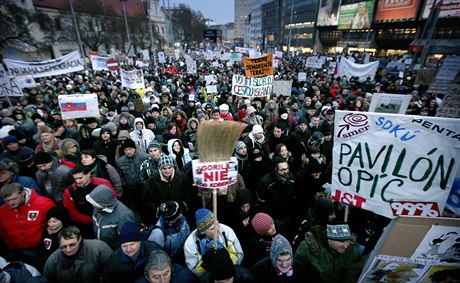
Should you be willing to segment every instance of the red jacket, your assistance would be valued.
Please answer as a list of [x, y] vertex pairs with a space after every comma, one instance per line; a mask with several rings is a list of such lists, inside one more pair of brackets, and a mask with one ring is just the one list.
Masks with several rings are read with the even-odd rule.
[[38, 247], [41, 243], [41, 236], [43, 231], [47, 226], [46, 214], [50, 208], [55, 205], [53, 201], [46, 197], [40, 196], [32, 189], [24, 188], [26, 194], [25, 199], [25, 203], [18, 208], [12, 209], [6, 203], [0, 206], [0, 235], [9, 249], [28, 249]]
[[[63, 197], [63, 204], [69, 211], [71, 220], [78, 223], [86, 225], [92, 224], [92, 216], [91, 218], [92, 213], [89, 215], [83, 213], [78, 209], [76, 204], [72, 199], [69, 189], [78, 190], [75, 182], [68, 188], [64, 190]], [[102, 178], [92, 177], [91, 183], [87, 186], [92, 186], [94, 190], [94, 188], [99, 185], [105, 185], [112, 189], [115, 198], [117, 198], [116, 192], [108, 180]]]

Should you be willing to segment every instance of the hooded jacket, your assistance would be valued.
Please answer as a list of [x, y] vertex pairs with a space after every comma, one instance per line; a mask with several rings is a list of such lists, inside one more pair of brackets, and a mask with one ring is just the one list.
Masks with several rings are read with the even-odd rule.
[[46, 214], [50, 208], [54, 206], [53, 201], [45, 197], [40, 196], [33, 190], [28, 188], [24, 188], [25, 194], [25, 200], [24, 204], [12, 210], [7, 204], [0, 205], [0, 235], [4, 242], [10, 250], [17, 249], [28, 249], [38, 247], [41, 243], [41, 236], [43, 229], [45, 229], [47, 225]]
[[[147, 152], [148, 144], [149, 146], [150, 142], [154, 140], [155, 136], [155, 134], [150, 130], [146, 129], [144, 121], [142, 118], [136, 118], [134, 124], [134, 130], [130, 132], [130, 136], [131, 138], [135, 143], [143, 152]], [[136, 125], [138, 122], [142, 123], [142, 128], [141, 130], [137, 130]]]
[[[61, 163], [71, 168], [75, 168], [77, 165], [81, 163], [80, 149], [80, 145], [79, 144], [76, 140], [72, 139], [65, 139], [63, 140], [62, 140], [60, 145], [60, 149], [62, 153]], [[74, 144], [77, 148], [77, 152], [74, 154], [69, 153], [68, 150], [70, 148], [70, 144]]]
[[42, 190], [48, 197], [52, 199], [57, 203], [62, 203], [63, 199], [63, 195], [65, 188], [73, 183], [73, 179], [70, 173], [71, 168], [67, 166], [62, 164], [56, 157], [52, 157], [52, 164], [50, 170], [46, 171], [39, 170], [36, 172], [36, 176], [37, 182]]
[[[107, 158], [107, 162], [113, 166], [115, 166], [115, 159], [117, 146], [118, 144], [116, 140], [115, 141], [112, 137], [107, 141], [105, 141], [101, 138], [96, 142], [93, 144], [92, 148], [99, 156], [99, 154], [103, 155]], [[100, 137], [104, 132], [108, 131], [110, 132], [111, 131], [107, 128], [102, 128], [100, 132]]]
[[105, 241], [112, 249], [116, 249], [119, 245], [118, 238], [121, 228], [127, 221], [134, 221], [134, 213], [122, 203], [116, 199], [114, 197], [111, 189], [104, 185], [99, 185], [88, 195], [86, 197], [87, 201], [95, 206], [92, 217], [93, 223], [93, 228], [97, 239]]
[[179, 141], [184, 151], [183, 154], [182, 159], [183, 165], [184, 165], [191, 161], [190, 152], [188, 148], [185, 148], [181, 140], [177, 139], [172, 139], [167, 142], [167, 147], [169, 154], [169, 155], [174, 161], [177, 166], [177, 160], [176, 162], [177, 155], [174, 153], [173, 148], [173, 144], [177, 141]]

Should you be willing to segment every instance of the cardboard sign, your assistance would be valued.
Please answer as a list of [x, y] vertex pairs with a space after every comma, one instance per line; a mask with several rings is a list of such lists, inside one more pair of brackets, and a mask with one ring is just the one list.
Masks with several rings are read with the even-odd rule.
[[59, 95], [58, 97], [59, 105], [61, 110], [61, 114], [63, 119], [74, 119], [78, 118], [99, 117], [99, 112], [97, 96], [96, 94], [73, 94], [71, 95]]
[[107, 65], [107, 61], [111, 58], [108, 57], [96, 56], [91, 56], [91, 60], [92, 68], [94, 71], [106, 70], [110, 70], [109, 69]]
[[460, 69], [460, 56], [456, 56], [450, 55], [451, 56], [447, 56], [442, 65], [436, 77], [436, 80], [453, 80], [456, 76], [458, 72]]
[[217, 93], [217, 85], [207, 85], [206, 88], [206, 92], [209, 93]]
[[165, 53], [163, 52], [158, 52], [158, 59], [159, 63], [165, 63], [166, 61], [165, 57]]
[[142, 70], [124, 71], [126, 70], [121, 69], [121, 78], [122, 84], [124, 87], [132, 89], [145, 88], [144, 78]]
[[315, 68], [319, 69], [322, 68], [323, 62], [324, 61], [319, 58], [315, 57], [308, 57], [305, 66], [308, 68]]
[[405, 114], [406, 111], [410, 102], [411, 96], [409, 95], [394, 94], [382, 93], [373, 93], [372, 100], [369, 108], [369, 112], [387, 113], [400, 114]]
[[307, 80], [307, 73], [303, 72], [299, 72], [298, 75], [298, 81], [300, 82], [304, 81], [303, 82]]
[[194, 184], [200, 187], [204, 188], [213, 189], [228, 186], [232, 184], [236, 183], [237, 179], [238, 169], [237, 171], [238, 163], [236, 157], [231, 157], [231, 159], [227, 161], [217, 162], [208, 162], [204, 163], [199, 160], [193, 160], [192, 165]]
[[291, 95], [292, 85], [292, 80], [275, 80], [273, 83], [273, 93], [277, 95], [289, 96]]
[[377, 113], [336, 111], [335, 115], [334, 132], [332, 192], [334, 199], [391, 218], [401, 215], [432, 217], [440, 217], [445, 206], [460, 164], [460, 124], [457, 119]]
[[460, 118], [460, 84], [452, 84], [443, 99], [442, 103], [438, 109], [436, 111], [436, 117]]
[[273, 86], [273, 75], [259, 78], [251, 78], [240, 75], [233, 75], [232, 82], [232, 95], [242, 96], [243, 97], [247, 97], [251, 99], [255, 97], [266, 97], [272, 94]]
[[254, 58], [244, 58], [243, 61], [244, 66], [245, 70], [245, 75], [248, 77], [259, 77], [268, 76], [273, 74], [273, 55], [270, 53], [263, 56]]

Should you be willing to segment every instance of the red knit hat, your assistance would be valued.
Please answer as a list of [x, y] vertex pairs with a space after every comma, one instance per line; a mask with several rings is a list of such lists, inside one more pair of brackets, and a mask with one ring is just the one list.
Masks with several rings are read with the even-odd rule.
[[263, 213], [257, 213], [253, 218], [251, 222], [252, 225], [255, 231], [258, 235], [263, 236], [268, 232], [274, 223], [272, 218], [267, 214]]
[[247, 116], [247, 113], [244, 109], [240, 109], [237, 113], [238, 120], [240, 121], [245, 117]]

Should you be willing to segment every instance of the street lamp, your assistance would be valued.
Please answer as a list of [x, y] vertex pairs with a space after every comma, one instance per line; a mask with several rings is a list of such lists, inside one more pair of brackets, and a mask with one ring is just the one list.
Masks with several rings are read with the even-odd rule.
[[[73, 20], [76, 32], [79, 49], [80, 53], [81, 51], [81, 55], [84, 59], [85, 55], [84, 48], [82, 44], [79, 28], [78, 21], [77, 23], [76, 17], [73, 6], [72, 0], [68, 0], [69, 5], [70, 7]], [[97, 51], [96, 49], [95, 51]]]
[[[125, 3], [128, 0], [120, 0], [122, 3], [124, 18], [126, 30], [127, 36], [128, 50], [126, 50], [126, 53], [128, 54], [131, 47], [131, 40], [129, 32], [128, 23], [127, 19]], [[126, 49], [126, 45], [125, 48]]]

